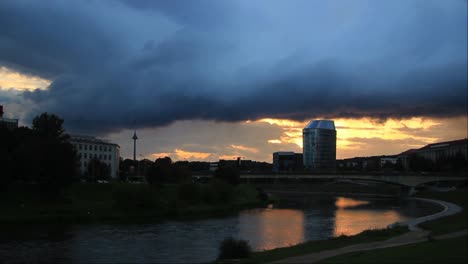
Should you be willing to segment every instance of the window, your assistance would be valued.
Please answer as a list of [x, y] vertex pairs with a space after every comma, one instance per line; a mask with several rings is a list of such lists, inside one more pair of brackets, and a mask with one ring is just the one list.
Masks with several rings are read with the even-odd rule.
[[102, 146], [99, 146], [99, 150], [102, 151]]
[[99, 157], [100, 161], [102, 159], [102, 155], [100, 153]]
[[94, 150], [97, 151], [97, 145], [94, 145]]
[[84, 146], [85, 151], [86, 150], [88, 149], [88, 145], [86, 143]]
[[82, 144], [79, 144], [79, 148], [81, 151], [82, 148]]
[[84, 153], [84, 158], [87, 158], [87, 153]]

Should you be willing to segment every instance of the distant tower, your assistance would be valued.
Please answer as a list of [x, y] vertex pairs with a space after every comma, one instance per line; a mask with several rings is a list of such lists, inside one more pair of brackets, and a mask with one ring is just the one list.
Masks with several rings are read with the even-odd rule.
[[312, 120], [303, 130], [303, 159], [304, 167], [309, 170], [334, 170], [336, 161], [336, 131], [334, 121], [330, 120]]
[[134, 134], [132, 138], [134, 141], [134, 149], [133, 156], [133, 160], [136, 161], [136, 141], [138, 138], [136, 134], [136, 131], [134, 131]]

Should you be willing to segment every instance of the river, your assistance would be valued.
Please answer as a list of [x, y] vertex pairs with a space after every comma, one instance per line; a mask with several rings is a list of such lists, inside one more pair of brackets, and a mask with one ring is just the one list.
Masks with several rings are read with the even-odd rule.
[[146, 263], [161, 262], [159, 263], [181, 262], [188, 263], [213, 261], [217, 256], [219, 243], [225, 238], [231, 236], [247, 240], [255, 251], [293, 245], [310, 240], [319, 240], [343, 235], [353, 235], [367, 229], [383, 228], [392, 223], [437, 212], [441, 209], [422, 201], [408, 200], [308, 196], [300, 198], [290, 199], [273, 207], [247, 210], [242, 211], [235, 215], [219, 218], [185, 221], [168, 221], [156, 224], [118, 225], [90, 224], [58, 226], [45, 225], [16, 227], [2, 232], [0, 239], [0, 262], [39, 262], [54, 263], [58, 262], [77, 263]]

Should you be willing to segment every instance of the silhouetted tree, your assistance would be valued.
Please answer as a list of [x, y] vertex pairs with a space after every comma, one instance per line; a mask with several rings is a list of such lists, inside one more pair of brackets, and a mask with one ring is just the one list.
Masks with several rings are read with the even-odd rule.
[[33, 126], [32, 130], [33, 134], [31, 138], [31, 150], [39, 164], [33, 162], [37, 168], [37, 176], [36, 180], [40, 185], [42, 194], [49, 197], [54, 197], [58, 196], [64, 187], [72, 181], [76, 172], [76, 155], [72, 145], [66, 140], [70, 137], [65, 133], [62, 126], [64, 121], [54, 114], [43, 113], [33, 119]]
[[46, 112], [34, 118], [32, 123], [33, 129], [38, 136], [40, 136], [41, 140], [50, 140], [64, 142], [70, 137], [64, 133], [64, 130], [62, 126], [64, 122], [64, 120], [53, 114], [49, 114]]
[[154, 185], [162, 184], [168, 181], [171, 174], [171, 169], [172, 161], [170, 157], [165, 157], [163, 158], [159, 158], [155, 160], [154, 164], [149, 167], [145, 176], [146, 180], [149, 184]]
[[94, 159], [91, 159], [88, 165], [87, 172], [88, 179], [93, 181], [98, 180], [109, 180], [110, 178], [110, 169], [107, 165], [96, 158], [92, 158]]
[[171, 178], [178, 183], [191, 183], [192, 181], [192, 175], [191, 171], [189, 167], [189, 163], [185, 161], [179, 161], [172, 164], [172, 174]]

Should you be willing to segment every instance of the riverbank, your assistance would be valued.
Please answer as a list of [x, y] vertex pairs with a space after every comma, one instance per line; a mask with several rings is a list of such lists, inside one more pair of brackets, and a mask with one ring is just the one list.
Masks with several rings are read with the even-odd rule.
[[192, 219], [226, 215], [247, 208], [264, 206], [265, 202], [260, 199], [258, 192], [253, 185], [242, 184], [234, 186], [222, 182], [214, 181], [208, 184], [196, 184], [166, 185], [162, 187], [154, 187], [144, 184], [116, 183], [103, 184], [91, 183], [77, 183], [65, 189], [61, 198], [54, 200], [43, 199], [34, 185], [15, 185], [0, 194], [0, 224], [63, 223], [148, 223], [160, 221], [167, 219]]
[[[368, 250], [373, 247], [385, 247], [389, 244], [396, 243], [390, 238], [399, 239], [411, 243], [423, 241], [428, 241], [428, 235], [438, 235], [468, 229], [468, 224], [466, 210], [464, 210], [460, 213], [448, 216], [422, 224], [420, 226], [427, 229], [408, 232], [407, 227], [401, 226], [384, 230], [376, 231], [366, 231], [355, 236], [349, 237], [349, 244], [343, 245], [337, 238], [321, 241], [313, 241], [286, 248], [281, 248], [268, 251], [253, 253], [251, 258], [243, 261], [246, 263], [265, 263], [277, 261], [277, 263], [283, 263], [298, 262], [309, 263], [324, 259], [324, 253], [328, 257], [350, 252], [357, 251]], [[436, 193], [427, 191], [419, 194], [418, 197], [427, 199], [436, 198], [439, 200], [447, 200], [453, 203], [458, 204], [465, 208], [468, 203], [467, 188], [443, 193]], [[362, 255], [369, 254], [369, 258], [359, 259], [359, 260], [375, 262], [376, 258], [372, 258], [373, 251], [355, 253]], [[461, 244], [457, 244], [454, 252], [462, 252], [467, 253], [468, 249]], [[338, 256], [335, 262], [333, 258], [324, 260], [328, 263], [342, 263], [343, 259]], [[387, 235], [378, 240], [372, 237], [375, 232], [380, 232]], [[392, 248], [387, 248], [385, 254], [391, 255]], [[363, 236], [368, 237], [367, 241], [361, 241]], [[374, 243], [365, 244], [372, 241], [383, 241]], [[394, 233], [390, 230], [401, 230]], [[437, 257], [442, 254], [437, 251]], [[438, 213], [439, 217], [446, 216]], [[465, 260], [461, 256], [458, 260]], [[411, 221], [407, 224], [413, 223], [416, 221]], [[424, 248], [424, 244], [419, 246]], [[431, 251], [426, 254], [431, 255]], [[448, 252], [446, 257], [450, 257]], [[396, 263], [397, 259], [391, 263]], [[410, 260], [416, 260], [416, 258]]]

